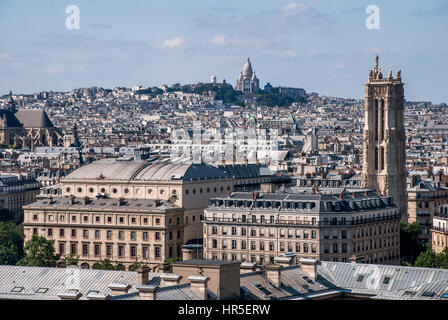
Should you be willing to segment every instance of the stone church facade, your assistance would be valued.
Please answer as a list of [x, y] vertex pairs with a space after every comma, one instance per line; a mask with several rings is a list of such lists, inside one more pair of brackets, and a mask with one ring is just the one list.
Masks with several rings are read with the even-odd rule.
[[16, 104], [10, 91], [9, 101], [6, 108], [0, 110], [0, 143], [7, 145], [20, 145], [24, 147], [27, 146], [32, 150], [37, 146], [63, 146], [63, 138], [60, 132], [54, 126], [44, 110], [34, 109], [16, 109]]
[[260, 89], [259, 84], [259, 80], [256, 75], [252, 68], [250, 58], [247, 58], [247, 59], [242, 71], [237, 80], [235, 90], [243, 92], [245, 95], [249, 95], [253, 93], [255, 93]]

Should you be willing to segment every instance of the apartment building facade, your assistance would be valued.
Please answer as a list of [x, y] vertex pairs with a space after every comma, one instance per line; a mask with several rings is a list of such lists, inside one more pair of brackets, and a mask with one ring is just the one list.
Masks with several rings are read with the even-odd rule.
[[448, 244], [448, 205], [442, 205], [437, 208], [437, 211], [434, 216], [433, 219], [431, 231], [431, 244], [432, 248], [435, 253], [441, 253]]
[[418, 222], [421, 232], [419, 237], [431, 244], [431, 229], [434, 224], [433, 220], [437, 214], [439, 206], [443, 205], [448, 203], [448, 188], [441, 186], [439, 181], [424, 180], [413, 177], [412, 178], [407, 190], [408, 194], [408, 223]]
[[303, 193], [232, 193], [225, 197], [212, 198], [204, 214], [204, 259], [247, 261], [262, 264], [273, 263], [275, 258], [280, 255], [290, 255], [299, 258], [312, 258], [324, 261], [335, 261], [346, 262], [354, 259], [358, 262], [388, 264], [400, 264], [399, 229], [400, 216], [390, 196], [382, 196], [372, 190], [356, 190], [347, 192], [342, 189], [327, 190], [320, 192], [310, 188], [303, 188]]

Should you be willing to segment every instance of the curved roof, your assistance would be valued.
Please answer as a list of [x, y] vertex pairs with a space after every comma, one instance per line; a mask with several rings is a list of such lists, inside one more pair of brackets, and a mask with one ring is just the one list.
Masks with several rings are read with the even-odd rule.
[[34, 109], [19, 109], [15, 115], [16, 117], [25, 128], [44, 128], [53, 127], [53, 124], [44, 110]]
[[184, 180], [214, 179], [221, 178], [228, 178], [227, 174], [218, 168], [204, 164], [177, 164], [170, 162], [159, 161], [149, 162], [118, 161], [111, 159], [103, 159], [81, 167], [77, 169], [67, 176], [64, 180], [96, 180], [100, 179], [111, 180], [157, 181]]

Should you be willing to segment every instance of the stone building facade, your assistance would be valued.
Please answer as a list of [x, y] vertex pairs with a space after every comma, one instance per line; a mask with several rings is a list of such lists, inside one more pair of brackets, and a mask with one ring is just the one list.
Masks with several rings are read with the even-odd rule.
[[419, 179], [415, 177], [411, 177], [411, 181], [407, 189], [408, 197], [408, 222], [410, 223], [417, 222], [421, 231], [420, 238], [431, 244], [431, 229], [433, 226], [433, 220], [438, 213], [439, 207], [440, 206], [448, 203], [448, 188], [441, 186], [440, 182], [428, 180]]
[[[78, 168], [60, 181], [61, 196], [50, 199], [44, 199], [25, 207], [25, 220], [24, 224], [25, 240], [29, 240], [35, 232], [55, 241], [56, 251], [70, 255], [72, 242], [78, 244], [77, 250], [83, 263], [91, 265], [93, 261], [110, 256], [126, 266], [136, 260], [158, 258], [160, 263], [166, 259], [180, 257], [180, 245], [191, 242], [199, 242], [202, 237], [202, 221], [204, 208], [206, 208], [210, 197], [221, 196], [233, 190], [235, 178], [230, 178], [223, 170], [203, 164], [176, 164], [164, 161], [142, 161], [103, 159]], [[154, 256], [155, 252], [153, 247], [155, 234], [159, 232], [160, 256]], [[111, 245], [112, 254], [105, 254], [108, 245]], [[147, 245], [149, 252], [146, 256], [143, 252], [143, 247]], [[152, 219], [160, 219], [159, 223], [151, 224]], [[58, 235], [61, 229], [65, 229], [60, 239]], [[143, 239], [143, 232], [147, 232], [147, 239]], [[111, 231], [111, 237], [106, 237], [107, 231]], [[129, 243], [135, 244], [136, 248], [130, 248]], [[58, 247], [64, 241], [66, 247]], [[165, 203], [160, 208], [156, 203]], [[170, 238], [169, 232], [173, 232], [173, 239]], [[54, 229], [49, 236], [48, 229]], [[154, 260], [147, 260], [148, 263], [155, 263]], [[74, 230], [73, 236], [67, 234]], [[119, 250], [124, 250], [122, 254], [118, 254]], [[141, 222], [148, 218], [148, 223]], [[47, 217], [51, 214], [53, 221]], [[77, 217], [73, 221], [71, 216]], [[124, 233], [119, 237], [120, 232]]]
[[158, 266], [168, 259], [182, 257], [182, 248], [184, 237], [183, 209], [168, 201], [150, 200], [132, 200], [100, 198], [96, 199], [67, 197], [43, 199], [24, 207], [25, 214], [24, 229], [26, 241], [36, 234], [55, 241], [55, 250], [63, 257], [69, 255], [78, 257], [81, 268], [91, 268], [95, 262], [104, 259], [115, 261], [125, 270], [136, 261], [142, 262], [156, 270]]
[[441, 253], [448, 244], [448, 205], [440, 205], [437, 209], [432, 221], [431, 236], [431, 244], [432, 248], [435, 253]]
[[400, 70], [393, 79], [391, 70], [385, 79], [378, 64], [378, 55], [376, 61], [374, 69], [369, 71], [369, 77], [365, 89], [365, 110], [363, 144], [363, 158], [362, 187], [377, 190], [380, 194], [392, 196], [393, 202], [397, 205], [403, 221], [407, 221], [406, 167], [404, 117], [404, 93]]
[[0, 174], [0, 209], [5, 209], [14, 213], [16, 221], [21, 221], [23, 217], [22, 216], [23, 211], [22, 206], [32, 203], [36, 200], [36, 196], [40, 193], [40, 186], [38, 181], [32, 177], [25, 174]]

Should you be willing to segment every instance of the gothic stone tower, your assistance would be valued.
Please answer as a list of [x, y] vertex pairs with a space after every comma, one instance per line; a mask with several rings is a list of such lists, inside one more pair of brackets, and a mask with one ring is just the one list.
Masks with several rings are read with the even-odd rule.
[[400, 70], [393, 79], [391, 70], [385, 79], [378, 65], [378, 56], [376, 56], [376, 63], [374, 69], [369, 71], [369, 77], [365, 89], [365, 122], [363, 138], [363, 156], [362, 187], [376, 190], [382, 194], [392, 196], [395, 204], [397, 205], [403, 221], [407, 221], [407, 202], [405, 156], [404, 104], [404, 93]]

